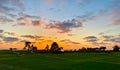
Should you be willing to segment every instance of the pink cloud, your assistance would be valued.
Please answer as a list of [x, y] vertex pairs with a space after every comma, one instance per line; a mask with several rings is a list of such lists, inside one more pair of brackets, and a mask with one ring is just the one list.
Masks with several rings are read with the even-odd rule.
[[41, 26], [46, 23], [48, 23], [46, 21], [41, 19], [41, 20], [36, 21], [38, 20], [34, 21], [32, 21], [32, 25], [35, 26]]
[[43, 0], [46, 2], [44, 3], [50, 4], [54, 1], [52, 0]]
[[112, 23], [112, 25], [120, 25], [120, 10], [118, 9], [114, 9], [111, 14], [111, 19], [110, 19]]
[[17, 19], [17, 21], [18, 23], [12, 26], [38, 26], [36, 27], [42, 26], [42, 25], [47, 23], [47, 21], [36, 16], [24, 15], [23, 15]]

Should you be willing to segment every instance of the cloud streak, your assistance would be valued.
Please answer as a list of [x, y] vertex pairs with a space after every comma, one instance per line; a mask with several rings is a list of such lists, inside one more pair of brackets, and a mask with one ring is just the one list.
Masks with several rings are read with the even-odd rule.
[[8, 42], [14, 42], [19, 41], [19, 39], [15, 37], [5, 37], [4, 36], [3, 41]]
[[86, 42], [90, 42], [94, 43], [98, 41], [98, 38], [95, 36], [88, 36], [83, 38]]
[[43, 38], [43, 36], [39, 36], [33, 35], [21, 35], [21, 37], [26, 38], [34, 39], [38, 39]]
[[68, 39], [64, 39], [64, 40], [59, 41], [62, 42], [69, 44], [81, 44], [78, 42], [74, 42]]

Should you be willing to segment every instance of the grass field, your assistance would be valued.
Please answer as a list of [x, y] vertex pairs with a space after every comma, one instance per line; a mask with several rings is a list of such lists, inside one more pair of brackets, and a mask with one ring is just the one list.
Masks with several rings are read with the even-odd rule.
[[0, 51], [0, 70], [120, 70], [120, 53], [71, 53], [55, 54], [46, 53], [42, 54], [44, 53], [34, 54], [25, 54], [20, 55], [14, 54], [9, 51]]

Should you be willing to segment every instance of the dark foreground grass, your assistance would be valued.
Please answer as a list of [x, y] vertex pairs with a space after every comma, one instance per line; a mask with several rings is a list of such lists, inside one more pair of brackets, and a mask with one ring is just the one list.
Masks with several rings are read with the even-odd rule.
[[0, 51], [0, 70], [120, 70], [120, 53], [71, 53], [55, 54], [47, 54], [49, 53], [41, 54], [43, 53], [35, 54], [25, 54], [17, 55], [19, 54], [14, 54], [8, 51]]

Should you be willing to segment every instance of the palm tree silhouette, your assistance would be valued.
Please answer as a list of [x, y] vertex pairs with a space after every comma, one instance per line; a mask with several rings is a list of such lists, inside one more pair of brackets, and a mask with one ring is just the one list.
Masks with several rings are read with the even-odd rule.
[[30, 46], [31, 42], [27, 41], [29, 42], [25, 42], [25, 46], [24, 49], [28, 48], [29, 51], [31, 47]]

